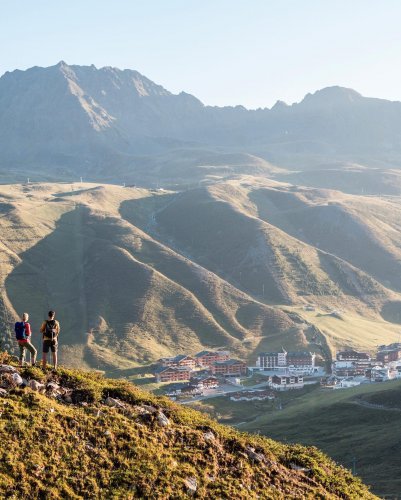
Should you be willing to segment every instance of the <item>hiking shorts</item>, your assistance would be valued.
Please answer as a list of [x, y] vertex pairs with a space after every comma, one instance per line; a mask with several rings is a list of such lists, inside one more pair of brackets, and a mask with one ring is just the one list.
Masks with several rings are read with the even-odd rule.
[[43, 340], [43, 350], [42, 352], [46, 354], [49, 353], [49, 350], [53, 353], [57, 352], [58, 348], [58, 341], [56, 340], [45, 340], [47, 339]]

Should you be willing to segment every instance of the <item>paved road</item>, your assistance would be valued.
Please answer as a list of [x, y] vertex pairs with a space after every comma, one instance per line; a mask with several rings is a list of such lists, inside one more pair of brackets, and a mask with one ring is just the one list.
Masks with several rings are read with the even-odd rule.
[[251, 386], [238, 386], [226, 385], [222, 386], [221, 392], [216, 392], [214, 391], [209, 394], [207, 394], [193, 398], [187, 401], [181, 401], [182, 404], [193, 403], [191, 402], [205, 400], [213, 398], [220, 397], [233, 392], [249, 391], [259, 389], [268, 388], [268, 382], [264, 382]]

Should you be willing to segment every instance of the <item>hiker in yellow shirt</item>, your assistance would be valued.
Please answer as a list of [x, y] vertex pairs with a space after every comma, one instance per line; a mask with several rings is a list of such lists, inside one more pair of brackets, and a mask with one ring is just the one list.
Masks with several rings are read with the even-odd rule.
[[58, 345], [58, 338], [60, 331], [60, 327], [59, 323], [55, 318], [55, 311], [50, 310], [48, 314], [48, 319], [43, 322], [41, 326], [40, 331], [43, 335], [43, 347], [42, 366], [44, 370], [46, 368], [47, 360], [47, 354], [51, 351], [52, 353], [54, 369], [57, 370], [58, 355], [57, 357]]

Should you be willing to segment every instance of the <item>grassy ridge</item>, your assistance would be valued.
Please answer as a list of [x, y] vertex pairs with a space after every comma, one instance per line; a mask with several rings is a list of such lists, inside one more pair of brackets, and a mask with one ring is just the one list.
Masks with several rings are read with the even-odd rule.
[[[141, 391], [127, 382], [104, 379], [97, 373], [61, 369], [57, 376], [41, 374], [38, 370], [27, 370], [22, 375], [48, 380], [55, 379], [64, 387], [73, 388], [76, 404], [66, 404], [27, 389], [13, 389], [6, 398], [0, 399], [0, 496], [11, 498], [125, 498], [185, 498], [191, 495], [188, 482], [196, 482], [195, 498], [282, 498], [344, 498], [348, 499], [375, 498], [348, 470], [338, 466], [315, 448], [283, 445], [266, 438], [248, 435], [220, 425], [198, 412], [177, 406], [169, 401]], [[166, 427], [159, 426], [155, 413], [145, 413], [149, 405], [165, 414], [170, 422]], [[101, 403], [107, 396], [118, 398], [124, 405], [123, 409], [108, 407]]]

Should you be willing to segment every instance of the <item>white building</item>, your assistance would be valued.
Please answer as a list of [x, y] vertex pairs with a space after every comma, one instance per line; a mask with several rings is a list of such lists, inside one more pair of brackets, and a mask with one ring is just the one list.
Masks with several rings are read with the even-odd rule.
[[263, 370], [277, 370], [287, 368], [292, 372], [302, 375], [312, 374], [315, 370], [315, 354], [310, 352], [288, 352], [283, 349], [281, 351], [260, 353], [256, 362], [256, 366], [261, 368]]
[[294, 389], [300, 389], [304, 387], [303, 377], [298, 375], [274, 375], [272, 378], [271, 387], [275, 390], [282, 391]]

